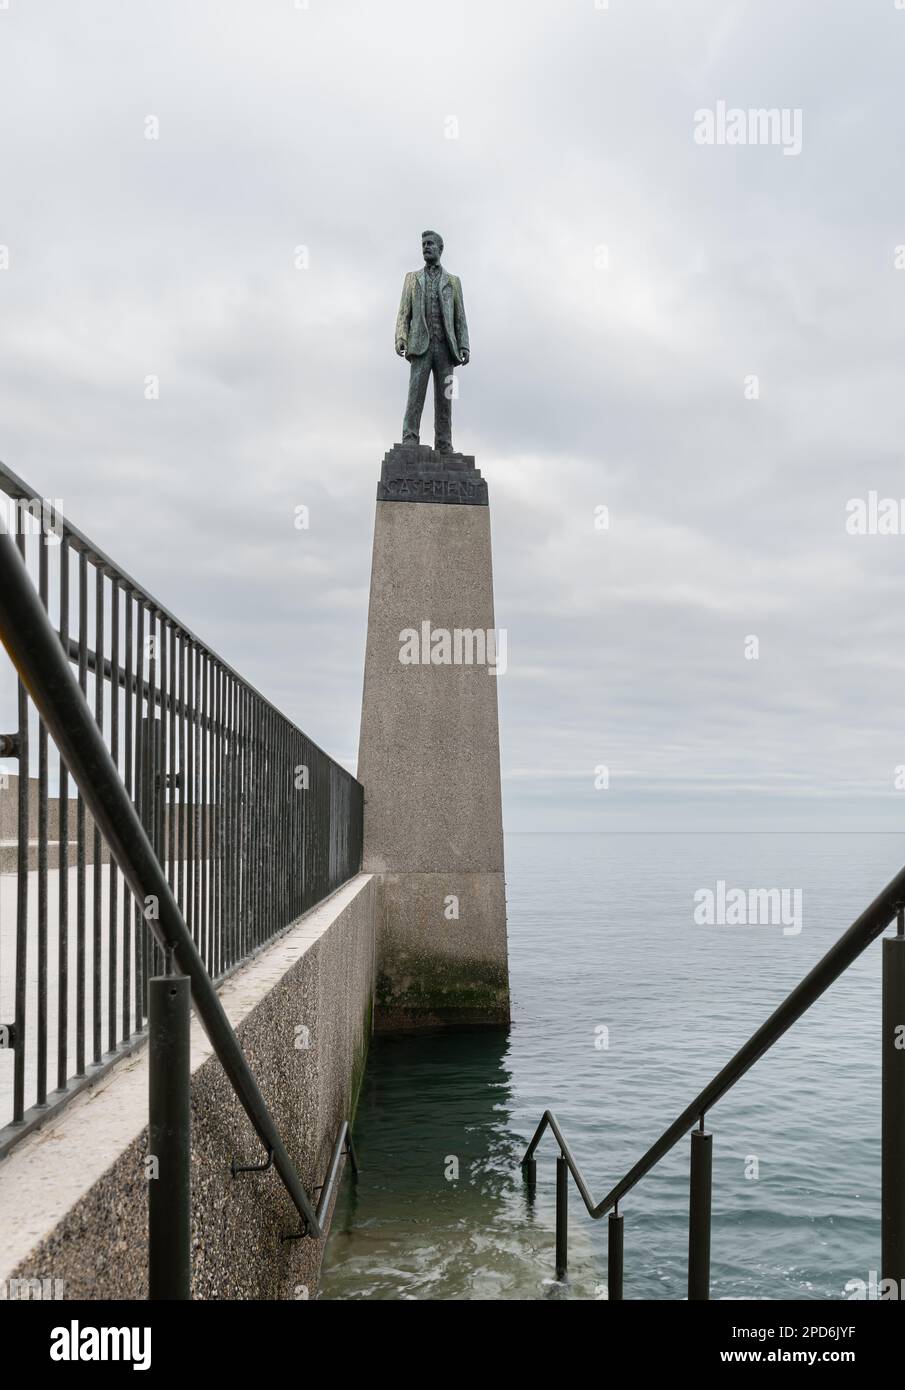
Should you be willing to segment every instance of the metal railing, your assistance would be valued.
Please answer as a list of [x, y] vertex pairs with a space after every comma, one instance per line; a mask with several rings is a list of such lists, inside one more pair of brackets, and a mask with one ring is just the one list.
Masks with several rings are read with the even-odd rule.
[[189, 992], [213, 1048], [268, 1157], [258, 1171], [274, 1165], [302, 1221], [298, 1236], [320, 1238], [345, 1149], [356, 1165], [346, 1122], [341, 1123], [317, 1209], [312, 1205], [242, 1051], [149, 836], [123, 784], [117, 766], [70, 667], [69, 659], [8, 533], [0, 531], [0, 638], [16, 665], [20, 679], [61, 754], [136, 901], [155, 908], [142, 914], [166, 961], [166, 974], [151, 977], [152, 1025], [150, 1069], [149, 1130], [151, 1148], [164, 1180], [152, 1183], [149, 1198], [149, 1285], [151, 1298], [189, 1298], [191, 1278], [190, 1215]]
[[[206, 979], [219, 980], [360, 870], [362, 841], [362, 787], [113, 561], [6, 467], [0, 464], [0, 504], [7, 497], [16, 540], [5, 537], [1, 585], [4, 639], [19, 668], [11, 727], [0, 724], [0, 760], [14, 760], [19, 780], [0, 769], [0, 1041], [13, 1061], [1, 1068], [0, 1157], [146, 1036], [149, 979], [164, 968], [157, 913], [165, 885], [169, 908], [184, 925]], [[76, 715], [56, 708], [51, 722], [48, 700], [71, 699], [71, 686], [94, 715], [93, 761], [80, 777], [64, 738]], [[38, 642], [49, 627], [55, 632], [56, 660], [43, 673], [57, 683], [41, 699], [26, 679], [23, 644]], [[128, 806], [137, 817], [153, 856], [153, 889], [145, 851], [141, 876], [122, 858], [114, 833]], [[94, 782], [101, 752], [115, 779], [103, 807], [97, 807]], [[33, 605], [19, 609], [11, 596], [27, 566]]]
[[521, 1162], [531, 1203], [536, 1196], [536, 1149], [548, 1128], [559, 1146], [556, 1168], [556, 1278], [565, 1279], [568, 1262], [568, 1181], [571, 1174], [590, 1217], [596, 1221], [608, 1213], [608, 1298], [622, 1299], [623, 1283], [624, 1226], [619, 1203], [683, 1137], [691, 1131], [688, 1278], [688, 1299], [705, 1300], [710, 1297], [712, 1134], [704, 1131], [705, 1116], [715, 1105], [895, 919], [898, 933], [883, 940], [881, 1046], [882, 1072], [881, 1143], [881, 1276], [905, 1287], [905, 1203], [905, 871], [904, 867], [767, 1019], [603, 1199], [596, 1203], [553, 1113], [546, 1109]]

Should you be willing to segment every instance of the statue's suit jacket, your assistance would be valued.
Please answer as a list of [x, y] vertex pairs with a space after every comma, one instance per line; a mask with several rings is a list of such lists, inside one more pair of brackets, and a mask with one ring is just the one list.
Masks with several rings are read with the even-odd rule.
[[[422, 355], [430, 348], [430, 338], [425, 309], [426, 303], [426, 275], [424, 269], [406, 274], [396, 326], [395, 343], [405, 342], [405, 358]], [[462, 363], [462, 351], [469, 351], [469, 339], [460, 279], [442, 269], [439, 286], [440, 303], [447, 338], [454, 362]]]

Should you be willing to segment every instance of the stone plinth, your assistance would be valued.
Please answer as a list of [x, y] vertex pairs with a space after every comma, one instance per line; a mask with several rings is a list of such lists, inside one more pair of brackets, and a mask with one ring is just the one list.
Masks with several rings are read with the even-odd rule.
[[[470, 459], [460, 455], [437, 455], [429, 448], [397, 446], [385, 459], [381, 490], [402, 477], [429, 490], [429, 495], [413, 500], [377, 500], [358, 774], [365, 788], [364, 869], [379, 876], [376, 1026], [380, 1029], [506, 1024], [509, 1016], [496, 670], [506, 654], [494, 631], [490, 523], [486, 486]], [[432, 485], [446, 485], [454, 473], [463, 485], [455, 499], [438, 499]]]
[[455, 453], [438, 453], [427, 445], [397, 444], [385, 455], [377, 492], [377, 500], [423, 502], [447, 504], [488, 505], [487, 485], [475, 465], [474, 457]]

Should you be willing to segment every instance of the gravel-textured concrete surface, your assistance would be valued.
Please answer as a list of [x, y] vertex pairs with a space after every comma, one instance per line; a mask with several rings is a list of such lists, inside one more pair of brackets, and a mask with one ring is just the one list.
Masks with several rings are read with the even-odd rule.
[[377, 1023], [379, 1029], [508, 1023], [509, 1009], [497, 694], [498, 678], [487, 665], [456, 661], [446, 664], [401, 662], [402, 634], [407, 630], [435, 632], [495, 631], [489, 507], [378, 501], [376, 512], [358, 774], [365, 790], [363, 868], [380, 876]]
[[[509, 990], [507, 960], [505, 887], [502, 873], [465, 873], [449, 868], [441, 873], [383, 874], [379, 879], [376, 1014], [376, 1027], [381, 1033], [453, 1026], [505, 1025], [509, 1020]], [[456, 918], [448, 917], [450, 898], [455, 898]]]

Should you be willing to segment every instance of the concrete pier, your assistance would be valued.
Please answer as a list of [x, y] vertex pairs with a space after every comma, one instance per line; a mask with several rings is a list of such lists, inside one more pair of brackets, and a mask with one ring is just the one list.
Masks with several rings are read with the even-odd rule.
[[424, 446], [396, 447], [386, 458], [377, 500], [358, 773], [365, 790], [364, 869], [378, 877], [378, 963], [375, 1025], [382, 1030], [507, 1024], [509, 1007], [498, 722], [497, 683], [505, 668], [506, 644], [494, 625], [490, 517], [486, 488], [472, 461], [461, 455], [438, 455]]

